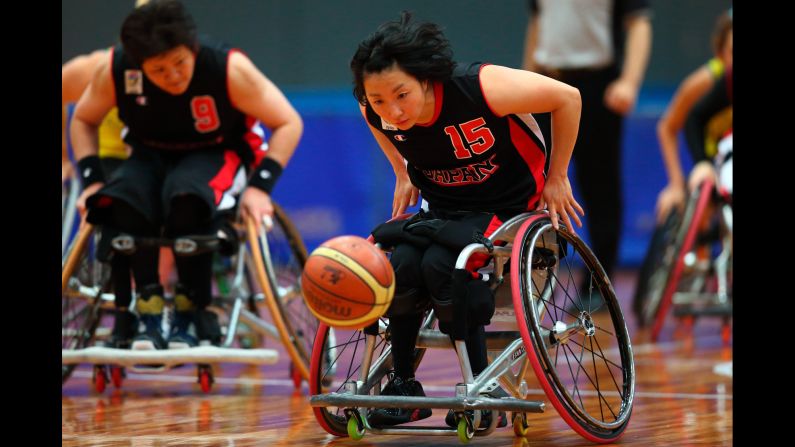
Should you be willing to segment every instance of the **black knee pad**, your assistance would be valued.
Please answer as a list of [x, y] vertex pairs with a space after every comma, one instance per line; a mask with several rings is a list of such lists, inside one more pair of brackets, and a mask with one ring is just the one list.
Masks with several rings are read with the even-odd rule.
[[454, 318], [454, 307], [453, 300], [448, 300], [444, 301], [433, 299], [433, 308], [438, 321], [438, 326], [440, 331], [448, 335], [452, 333], [452, 326]]
[[471, 279], [471, 275], [466, 269], [454, 269], [452, 275], [451, 282], [451, 296], [446, 300], [441, 300], [434, 296], [433, 302], [434, 308], [440, 319], [439, 327], [441, 331], [449, 335], [457, 340], [461, 340], [465, 339], [469, 326], [468, 309], [466, 304], [467, 286]]
[[468, 322], [470, 327], [483, 326], [490, 324], [491, 317], [494, 315], [495, 307], [494, 293], [485, 281], [479, 280], [472, 280], [467, 285], [467, 297], [466, 297], [468, 313]]
[[494, 293], [486, 282], [473, 278], [469, 271], [462, 269], [456, 269], [453, 274], [452, 299], [444, 300], [433, 299], [433, 306], [439, 322], [439, 330], [459, 339], [464, 339], [471, 328], [488, 325], [495, 311]]
[[412, 288], [404, 291], [396, 292], [393, 298], [392, 302], [385, 315], [390, 318], [396, 316], [413, 315], [424, 312], [428, 308], [430, 303], [427, 294], [419, 288]]

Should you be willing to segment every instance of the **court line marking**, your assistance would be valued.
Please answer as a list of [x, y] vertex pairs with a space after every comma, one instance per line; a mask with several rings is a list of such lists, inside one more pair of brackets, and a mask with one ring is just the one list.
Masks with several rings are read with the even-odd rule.
[[729, 362], [720, 363], [714, 366], [713, 372], [720, 375], [724, 375], [729, 377], [733, 377], [733, 361], [727, 361]]
[[[720, 393], [674, 393], [637, 391], [635, 393], [636, 398], [694, 399], [714, 400], [725, 399], [732, 400], [732, 394]], [[289, 379], [266, 379], [244, 378], [214, 377], [215, 382], [220, 384], [239, 385], [252, 385], [294, 387], [293, 381]], [[196, 376], [157, 375], [128, 373], [125, 380], [156, 381], [186, 383], [197, 383]], [[422, 386], [425, 391], [440, 392], [454, 392], [454, 387], [427, 384]], [[92, 378], [92, 373], [87, 371], [74, 371], [72, 377]], [[546, 395], [542, 389], [528, 389], [528, 395]], [[583, 390], [582, 395], [596, 395], [596, 392]], [[302, 389], [306, 389], [306, 384], [302, 384]]]

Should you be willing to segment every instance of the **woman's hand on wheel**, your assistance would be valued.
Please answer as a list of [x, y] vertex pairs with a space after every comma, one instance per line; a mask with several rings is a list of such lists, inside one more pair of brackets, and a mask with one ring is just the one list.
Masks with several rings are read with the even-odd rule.
[[99, 191], [105, 183], [98, 182], [90, 185], [82, 191], [76, 202], [76, 207], [84, 220], [86, 211], [86, 202], [87, 198], [93, 195]]
[[573, 196], [571, 187], [567, 176], [556, 176], [552, 175], [547, 178], [537, 209], [542, 209], [547, 208], [554, 228], [558, 230], [558, 213], [569, 231], [574, 232], [574, 228], [571, 224], [570, 216], [579, 227], [583, 227], [577, 213], [584, 217], [584, 212], [582, 208]]
[[685, 188], [683, 184], [669, 184], [659, 193], [656, 208], [656, 220], [658, 224], [662, 224], [670, 213], [671, 209], [677, 209], [680, 213], [683, 211], [686, 194]]
[[694, 192], [702, 183], [708, 179], [712, 179], [713, 183], [717, 181], [717, 174], [714, 167], [710, 161], [701, 161], [694, 166], [688, 178], [688, 188], [690, 192]]
[[244, 191], [240, 199], [240, 203], [241, 211], [244, 216], [251, 216], [258, 225], [264, 225], [270, 227], [269, 222], [272, 222], [272, 218], [274, 211], [272, 201], [268, 193], [256, 187], [247, 187]]

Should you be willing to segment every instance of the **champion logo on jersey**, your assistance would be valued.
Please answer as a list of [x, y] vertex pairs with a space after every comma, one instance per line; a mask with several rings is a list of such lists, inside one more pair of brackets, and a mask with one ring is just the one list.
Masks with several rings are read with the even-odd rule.
[[146, 106], [147, 104], [147, 97], [142, 95], [136, 97], [136, 103], [141, 106]]
[[141, 70], [125, 70], [125, 94], [134, 94], [141, 95], [143, 92], [143, 76]]
[[381, 121], [382, 129], [387, 130], [393, 131], [397, 131], [398, 129], [396, 126], [386, 121], [382, 118], [381, 117]]
[[394, 135], [394, 137], [397, 141], [401, 142], [405, 142], [407, 139], [408, 138], [404, 135], [400, 134], [398, 134]]

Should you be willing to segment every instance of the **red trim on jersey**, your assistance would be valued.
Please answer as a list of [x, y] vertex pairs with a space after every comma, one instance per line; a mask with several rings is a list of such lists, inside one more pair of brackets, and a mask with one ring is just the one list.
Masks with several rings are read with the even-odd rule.
[[252, 117], [246, 116], [245, 118], [246, 132], [243, 137], [253, 154], [252, 169], [260, 164], [267, 154], [266, 150], [260, 150], [264, 141], [262, 137], [254, 131], [254, 127], [259, 126], [259, 121]]
[[229, 99], [230, 103], [234, 108], [240, 110], [234, 102], [230, 93], [229, 84], [229, 69], [230, 65], [229, 61], [233, 53], [238, 52], [245, 56], [245, 54], [241, 49], [233, 48], [229, 50], [227, 55], [226, 80], [227, 96]]
[[522, 128], [516, 123], [512, 119], [508, 119], [510, 136], [512, 142], [527, 165], [531, 172], [536, 184], [536, 193], [528, 199], [527, 210], [537, 203], [545, 184], [545, 179], [543, 171], [545, 163], [545, 157], [544, 152]]
[[[467, 262], [465, 269], [469, 270], [473, 275], [473, 279], [477, 279], [477, 270], [485, 266], [488, 262], [490, 255], [483, 253], [476, 253], [471, 256]], [[503, 223], [495, 214], [489, 223], [489, 224], [484, 232], [484, 236], [488, 237], [496, 231]]]
[[441, 82], [434, 82], [433, 89], [434, 87], [434, 99], [435, 97], [434, 113], [432, 118], [429, 122], [425, 123], [416, 123], [417, 126], [426, 127], [430, 127], [435, 123], [439, 116], [441, 111], [443, 99], [443, 94], [444, 90]]
[[493, 65], [489, 63], [484, 63], [486, 64], [481, 65], [478, 75], [478, 80], [481, 93], [486, 104], [490, 111], [496, 116], [502, 117], [504, 115], [500, 115], [494, 111], [487, 98], [483, 89], [483, 87], [481, 79], [481, 72], [486, 66]]
[[236, 153], [232, 150], [226, 150], [224, 153], [225, 162], [214, 178], [209, 181], [208, 185], [214, 192], [216, 206], [219, 205], [224, 193], [231, 188], [236, 173], [240, 165], [240, 159]]
[[110, 58], [109, 72], [113, 95], [113, 103], [116, 104], [116, 95], [114, 78], [113, 73], [113, 63], [114, 51], [114, 47], [111, 47], [109, 52]]

